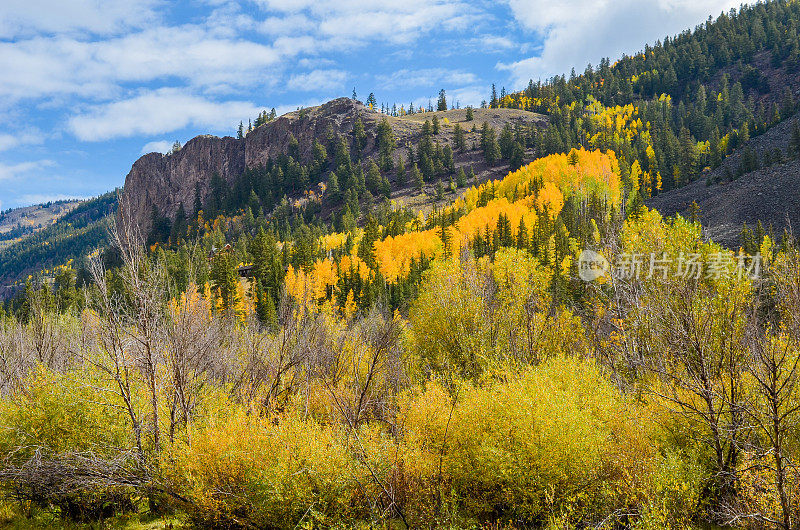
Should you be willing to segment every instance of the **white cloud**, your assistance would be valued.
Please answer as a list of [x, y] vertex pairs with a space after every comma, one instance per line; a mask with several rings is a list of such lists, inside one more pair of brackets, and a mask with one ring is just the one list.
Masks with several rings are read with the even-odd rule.
[[55, 166], [55, 162], [53, 160], [43, 160], [22, 162], [14, 164], [5, 164], [0, 161], [0, 181], [13, 179], [50, 167]]
[[453, 106], [458, 100], [460, 108], [464, 108], [471, 105], [475, 107], [479, 106], [481, 101], [486, 98], [486, 89], [481, 86], [470, 86], [447, 92], [448, 105]]
[[341, 47], [362, 45], [371, 40], [380, 40], [397, 44], [407, 43], [424, 33], [439, 28], [451, 29], [464, 26], [469, 20], [468, 16], [475, 10], [460, 0], [281, 0], [262, 0], [258, 2], [264, 9], [273, 14], [265, 20], [261, 30], [273, 34], [295, 34], [301, 32], [323, 38], [323, 46]]
[[161, 134], [177, 130], [190, 126], [217, 131], [232, 131], [234, 124], [256, 115], [261, 109], [249, 102], [241, 101], [229, 101], [217, 102], [173, 88], [162, 88], [108, 104], [98, 105], [86, 112], [72, 117], [68, 123], [68, 129], [80, 139], [86, 141], [99, 141], [113, 138]]
[[267, 35], [274, 35], [278, 36], [285, 35], [295, 35], [299, 33], [313, 31], [315, 24], [309, 17], [301, 14], [295, 14], [283, 16], [270, 16], [258, 23], [258, 30]]
[[375, 76], [382, 89], [393, 90], [403, 87], [422, 87], [429, 88], [436, 87], [437, 93], [439, 88], [458, 87], [475, 83], [478, 81], [477, 76], [472, 73], [459, 70], [451, 70], [444, 68], [429, 68], [414, 70], [404, 69], [396, 71], [389, 75]]
[[484, 49], [495, 50], [502, 50], [511, 49], [517, 46], [510, 38], [497, 35], [484, 35], [477, 40]]
[[68, 37], [38, 37], [17, 42], [0, 43], [0, 95], [13, 99], [33, 98], [57, 95], [74, 95], [104, 99], [116, 96], [120, 83], [144, 83], [157, 80], [180, 79], [195, 87], [246, 86], [258, 82], [262, 83], [275, 82], [282, 59], [309, 48], [312, 44], [271, 46], [238, 39], [217, 38], [209, 35], [204, 29], [196, 26], [158, 27], [102, 41], [87, 42]]
[[510, 71], [512, 85], [523, 86], [529, 79], [546, 78], [568, 72], [572, 66], [580, 72], [589, 63], [597, 64], [602, 57], [616, 58], [625, 53], [632, 54], [643, 48], [645, 44], [694, 26], [705, 21], [708, 16], [739, 5], [739, 0], [568, 0], [557, 2], [546, 0], [507, 0], [517, 21], [525, 27], [543, 35], [544, 41], [540, 54], [509, 64], [499, 64], [498, 68]]
[[22, 145], [39, 144], [43, 142], [43, 137], [41, 133], [37, 131], [38, 132], [24, 132], [13, 134], [0, 134], [0, 152], [12, 149]]
[[144, 145], [140, 153], [142, 155], [155, 152], [166, 154], [172, 147], [175, 141], [163, 140], [158, 141], [153, 141], [148, 143]]
[[17, 200], [17, 204], [21, 205], [31, 205], [64, 200], [84, 200], [88, 197], [66, 194], [22, 194]]
[[341, 89], [347, 76], [346, 72], [334, 69], [318, 69], [306, 73], [294, 75], [290, 77], [287, 83], [287, 89], [295, 91], [303, 91], [330, 90]]
[[156, 19], [153, 9], [156, 0], [138, 0], [134, 2], [127, 0], [8, 0], [0, 4], [0, 38], [10, 39], [21, 36], [39, 33], [52, 34], [70, 32], [76, 32], [108, 35], [133, 27], [140, 27], [145, 23]]

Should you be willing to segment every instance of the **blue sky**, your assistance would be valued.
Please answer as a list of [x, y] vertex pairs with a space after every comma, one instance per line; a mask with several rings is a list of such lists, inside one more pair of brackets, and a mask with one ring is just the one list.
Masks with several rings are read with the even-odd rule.
[[501, 0], [490, 2], [451, 0], [279, 0], [170, 2], [155, 0], [3, 0], [0, 6], [0, 209], [71, 197], [90, 197], [122, 185], [132, 163], [144, 152], [166, 151], [176, 139], [183, 143], [197, 134], [233, 135], [240, 120], [254, 118], [261, 109], [276, 107], [278, 114], [356, 92], [362, 100], [373, 91], [379, 102], [424, 105], [444, 87], [451, 101], [476, 105], [488, 97], [492, 81], [511, 90], [525, 87], [529, 78], [538, 79], [599, 63], [600, 58], [635, 52], [647, 43], [693, 26], [738, 4], [728, 0]]

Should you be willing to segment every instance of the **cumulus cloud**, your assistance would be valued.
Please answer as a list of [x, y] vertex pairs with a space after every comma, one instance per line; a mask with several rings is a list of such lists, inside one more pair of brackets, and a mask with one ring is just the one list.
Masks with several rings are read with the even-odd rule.
[[130, 98], [96, 106], [85, 112], [69, 118], [68, 129], [83, 141], [99, 141], [114, 138], [161, 134], [192, 126], [214, 131], [224, 131], [231, 130], [234, 124], [257, 114], [261, 109], [249, 102], [241, 101], [214, 101], [173, 88], [163, 88], [152, 91], [148, 91]]
[[718, 13], [739, 5], [739, 0], [567, 0], [560, 2], [544, 0], [507, 0], [516, 20], [526, 28], [543, 35], [544, 41], [540, 54], [507, 64], [499, 64], [498, 68], [510, 71], [512, 83], [516, 86], [525, 85], [529, 79], [546, 78], [566, 72], [573, 66], [580, 72], [589, 63], [597, 64], [602, 57], [616, 58], [625, 53], [631, 54], [643, 48], [645, 44], [694, 26], [703, 21], [711, 13]]
[[346, 72], [334, 69], [318, 69], [306, 73], [294, 75], [290, 77], [287, 83], [287, 88], [291, 90], [298, 91], [332, 90], [341, 88], [347, 76]]
[[174, 143], [168, 140], [161, 140], [157, 141], [153, 141], [148, 143], [143, 146], [140, 153], [142, 155], [155, 152], [164, 154], [168, 152], [172, 147]]
[[52, 34], [78, 32], [104, 35], [113, 34], [134, 27], [141, 27], [144, 23], [153, 21], [156, 17], [153, 9], [157, 0], [138, 0], [134, 2], [127, 0], [71, 0], [67, 2], [62, 0], [34, 0], [16, 1], [12, 0], [0, 3], [0, 38], [9, 39], [32, 34], [43, 33]]
[[331, 46], [359, 45], [374, 39], [394, 43], [407, 43], [424, 33], [439, 28], [451, 29], [466, 26], [470, 15], [476, 12], [469, 5], [459, 0], [299, 0], [259, 0], [261, 7], [273, 15], [266, 19], [262, 31], [284, 31], [290, 27], [289, 22], [297, 22], [310, 34], [328, 39], [325, 44]]
[[5, 134], [7, 133], [0, 134], [0, 152], [12, 149], [23, 145], [38, 144], [42, 143], [43, 139], [41, 132], [22, 132], [15, 134]]
[[459, 86], [472, 84], [478, 81], [477, 76], [472, 73], [461, 70], [452, 70], [444, 68], [428, 68], [415, 70], [407, 69], [398, 70], [389, 75], [382, 75], [376, 77], [381, 88], [391, 90], [403, 87], [428, 87]]
[[123, 83], [144, 83], [159, 80], [180, 79], [194, 87], [207, 88], [222, 85], [243, 86], [257, 82], [276, 81], [274, 73], [283, 57], [297, 53], [301, 48], [294, 46], [276, 47], [240, 39], [217, 38], [209, 36], [203, 28], [195, 26], [158, 27], [100, 41], [85, 42], [69, 37], [38, 37], [16, 42], [0, 43], [0, 96], [15, 99], [45, 97], [55, 95], [73, 95], [96, 98], [109, 98], [118, 94], [119, 85]]

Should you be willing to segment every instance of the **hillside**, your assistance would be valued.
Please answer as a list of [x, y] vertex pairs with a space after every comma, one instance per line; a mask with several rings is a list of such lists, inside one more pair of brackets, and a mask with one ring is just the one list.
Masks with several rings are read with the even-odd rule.
[[0, 213], [0, 250], [30, 234], [40, 230], [54, 223], [61, 217], [76, 208], [83, 201], [77, 200], [66, 200], [6, 210]]
[[694, 201], [699, 208], [698, 216], [703, 225], [706, 237], [738, 249], [743, 224], [747, 223], [751, 228], [761, 221], [765, 228], [772, 227], [773, 233], [779, 237], [785, 229], [795, 232], [800, 225], [800, 161], [796, 157], [796, 148], [792, 145], [795, 128], [800, 124], [800, 115], [795, 115], [770, 129], [764, 134], [751, 139], [726, 158], [719, 167], [705, 171], [697, 180], [682, 188], [664, 193], [647, 201], [647, 205], [658, 210], [667, 217], [677, 213], [688, 217]]
[[[417, 154], [421, 141], [425, 136], [436, 149], [448, 145], [452, 151], [453, 168], [426, 177], [428, 189], [441, 177], [454, 178], [457, 168], [466, 166], [474, 171], [478, 182], [503, 176], [510, 169], [506, 160], [486, 162], [480, 149], [482, 127], [485, 122], [497, 134], [507, 125], [517, 131], [546, 126], [546, 118], [540, 114], [510, 109], [473, 109], [474, 119], [467, 121], [466, 110], [452, 110], [395, 117], [380, 114], [349, 98], [340, 98], [318, 106], [291, 112], [256, 128], [242, 139], [199, 136], [189, 141], [178, 152], [166, 155], [151, 152], [135, 162], [125, 181], [125, 196], [130, 202], [134, 217], [146, 233], [151, 227], [151, 213], [154, 205], [160, 214], [174, 221], [181, 203], [187, 211], [199, 200], [206, 210], [209, 199], [219, 191], [213, 189], [212, 177], [217, 174], [231, 190], [246, 171], [259, 171], [279, 162], [283, 176], [277, 183], [273, 181], [256, 190], [257, 185], [245, 185], [252, 188], [241, 193], [243, 199], [231, 207], [244, 206], [251, 190], [256, 192], [266, 213], [285, 195], [299, 199], [311, 191], [319, 191], [318, 183], [327, 181], [331, 171], [338, 170], [341, 164], [362, 166], [361, 171], [368, 172], [368, 162], [382, 156], [378, 130], [383, 119], [390, 125], [392, 146], [388, 147], [392, 168], [384, 167], [382, 172], [391, 184], [391, 198], [406, 202], [412, 201], [419, 190], [414, 191], [412, 182], [399, 182], [396, 166], [398, 159], [408, 159], [410, 150]], [[335, 159], [338, 138], [345, 138], [351, 162]], [[363, 126], [362, 146], [356, 147], [353, 137], [354, 125], [359, 118]], [[464, 149], [455, 147], [454, 130], [456, 124], [464, 128]], [[435, 119], [440, 122], [439, 130], [423, 135], [424, 123]], [[323, 147], [324, 157], [316, 160], [315, 144]], [[314, 174], [286, 175], [294, 171]], [[530, 160], [533, 153], [530, 149], [526, 154]], [[364, 197], [361, 189], [359, 199]]]
[[[199, 135], [165, 153], [147, 153], [132, 164], [123, 188], [64, 208], [49, 204], [0, 214], [0, 221], [28, 232], [0, 252], [0, 347], [0, 528], [245, 530], [352, 529], [800, 530], [800, 241], [788, 236], [771, 245], [766, 234], [800, 225], [800, 0], [770, 0], [739, 8], [632, 55], [508, 94], [504, 88], [479, 108], [449, 109], [445, 89], [425, 108], [358, 102], [357, 94], [284, 114], [262, 110], [255, 121], [240, 121], [236, 137]], [[290, 8], [291, 44], [274, 20], [258, 30], [282, 35], [273, 47], [294, 47], [308, 16], [321, 17], [320, 36], [345, 23], [355, 38], [375, 17], [367, 3], [339, 18], [312, 4]], [[255, 111], [243, 95], [235, 106], [213, 107], [179, 97], [171, 112], [230, 115]], [[204, 39], [201, 50], [174, 48], [182, 59], [236, 60], [217, 39]], [[115, 125], [127, 135], [136, 129], [119, 112], [131, 110], [122, 91], [108, 97]], [[641, 12], [642, 3], [613, 6], [611, 35]], [[241, 38], [219, 24], [238, 11], [212, 3], [214, 33], [231, 40]], [[453, 47], [479, 46], [483, 66], [491, 68], [489, 44], [471, 32]], [[170, 29], [162, 18], [125, 22], [161, 33]], [[284, 86], [318, 84], [332, 69]], [[346, 80], [376, 75], [354, 70], [348, 52]], [[398, 66], [398, 55], [386, 55], [388, 68], [423, 79]], [[0, 136], [0, 150], [21, 147], [16, 138]], [[412, 12], [439, 32], [428, 11]], [[140, 120], [176, 119], [152, 103], [159, 117]], [[0, 158], [0, 182], [13, 173]], [[604, 28], [595, 14], [582, 13], [589, 24]], [[484, 25], [473, 2], [467, 17]], [[657, 12], [672, 12], [676, 3], [660, 2]], [[122, 29], [112, 29], [111, 39], [128, 41]], [[320, 54], [315, 64], [340, 67]], [[245, 91], [232, 81], [225, 96]], [[258, 76], [260, 90], [277, 86]], [[400, 27], [410, 18], [385, 18]], [[138, 150], [137, 135], [123, 141]], [[517, 11], [501, 4], [500, 17]]]
[[117, 198], [116, 192], [110, 192], [99, 197], [82, 202], [76, 205], [47, 227], [7, 246], [0, 251], [0, 299], [6, 298], [20, 290], [20, 285], [29, 274], [36, 274], [46, 269], [74, 260], [77, 269], [88, 255], [106, 246], [108, 228], [115, 210]]

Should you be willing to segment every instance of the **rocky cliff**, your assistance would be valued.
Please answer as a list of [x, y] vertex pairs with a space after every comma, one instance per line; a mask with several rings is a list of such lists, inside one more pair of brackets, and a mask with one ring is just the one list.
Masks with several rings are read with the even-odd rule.
[[[210, 190], [209, 183], [215, 173], [230, 182], [247, 168], [265, 164], [267, 160], [287, 151], [292, 135], [299, 142], [301, 158], [308, 161], [313, 140], [325, 138], [329, 129], [340, 133], [351, 132], [356, 117], [360, 115], [368, 132], [374, 128], [379, 116], [359, 103], [347, 98], [338, 98], [318, 107], [289, 113], [255, 129], [243, 139], [205, 135], [193, 138], [174, 154], [149, 153], [143, 156], [134, 163], [125, 180], [124, 196], [133, 216], [145, 234], [149, 229], [151, 208], [155, 204], [162, 215], [174, 217], [181, 203], [190, 212], [194, 201], [197, 188], [201, 194], [201, 199], [205, 201]], [[374, 134], [369, 140], [374, 143]]]

